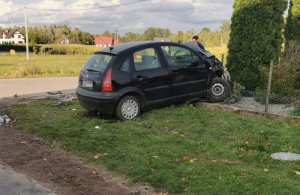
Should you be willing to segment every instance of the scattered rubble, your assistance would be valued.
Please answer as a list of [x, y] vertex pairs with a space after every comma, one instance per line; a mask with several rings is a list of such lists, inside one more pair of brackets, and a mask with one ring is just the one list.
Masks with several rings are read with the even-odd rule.
[[6, 115], [1, 116], [0, 114], [0, 126], [3, 125], [7, 124], [12, 120]]

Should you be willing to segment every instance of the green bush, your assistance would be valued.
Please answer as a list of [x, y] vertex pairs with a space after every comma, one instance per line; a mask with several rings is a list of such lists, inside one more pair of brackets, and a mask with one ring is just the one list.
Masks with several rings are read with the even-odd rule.
[[[0, 51], [9, 52], [10, 52], [11, 49], [17, 52], [26, 52], [26, 45], [22, 45], [6, 44], [0, 44]], [[36, 47], [36, 45], [29, 45], [29, 51], [32, 52], [34, 51], [34, 47]]]
[[288, 13], [287, 23], [285, 29], [285, 37], [287, 41], [295, 40], [300, 41], [300, 23], [299, 25], [300, 17], [300, 0], [291, 0], [290, 2], [289, 15]]
[[271, 91], [276, 94], [286, 96], [295, 96], [297, 95], [297, 91], [296, 87], [297, 83], [297, 72], [298, 68], [295, 64], [286, 62], [284, 63], [283, 63], [274, 67]]

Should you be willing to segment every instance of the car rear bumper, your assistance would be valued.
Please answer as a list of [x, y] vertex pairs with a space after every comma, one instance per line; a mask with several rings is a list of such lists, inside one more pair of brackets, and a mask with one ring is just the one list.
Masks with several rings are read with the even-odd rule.
[[109, 114], [109, 115], [113, 114], [118, 101], [120, 97], [120, 94], [116, 92], [99, 92], [89, 91], [78, 87], [76, 91], [76, 94], [81, 105], [81, 106], [90, 111], [94, 111], [103, 114]]

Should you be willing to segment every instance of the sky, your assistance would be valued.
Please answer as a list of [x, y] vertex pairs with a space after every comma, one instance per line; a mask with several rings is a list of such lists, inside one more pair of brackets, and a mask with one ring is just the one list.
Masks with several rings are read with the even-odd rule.
[[[140, 0], [0, 0], [1, 9], [0, 10], [0, 26], [3, 28], [10, 27], [15, 25], [20, 26], [24, 26], [24, 11], [22, 8], [27, 7], [28, 21], [28, 26], [33, 26], [53, 24], [61, 25], [65, 24], [73, 28], [78, 27], [83, 31], [95, 34], [102, 34], [106, 29], [113, 33], [117, 29], [120, 34], [127, 32], [142, 32], [149, 27], [169, 28], [173, 32], [180, 30], [185, 31], [191, 29], [198, 31], [205, 27], [213, 29], [217, 29], [223, 21], [230, 20], [232, 14], [233, 0], [147, 0], [134, 4], [98, 9], [93, 9], [96, 8], [129, 3], [138, 1]], [[42, 9], [63, 10], [74, 10], [72, 11], [47, 11]], [[77, 9], [88, 9], [86, 10], [75, 10]], [[29, 8], [40, 9], [34, 10]], [[13, 11], [21, 9], [15, 12]]]

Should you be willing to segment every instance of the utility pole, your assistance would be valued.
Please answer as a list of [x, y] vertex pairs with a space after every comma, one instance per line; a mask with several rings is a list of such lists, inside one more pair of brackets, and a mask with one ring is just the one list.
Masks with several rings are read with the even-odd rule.
[[119, 38], [118, 32], [118, 28], [116, 28], [115, 37], [117, 43], [120, 41], [118, 40]]
[[25, 39], [26, 43], [25, 41], [26, 45], [26, 52], [27, 62], [29, 59], [29, 52], [28, 37], [28, 25], [27, 16], [27, 12], [26, 7], [24, 7], [24, 11], [25, 23], [25, 32], [26, 36]]

